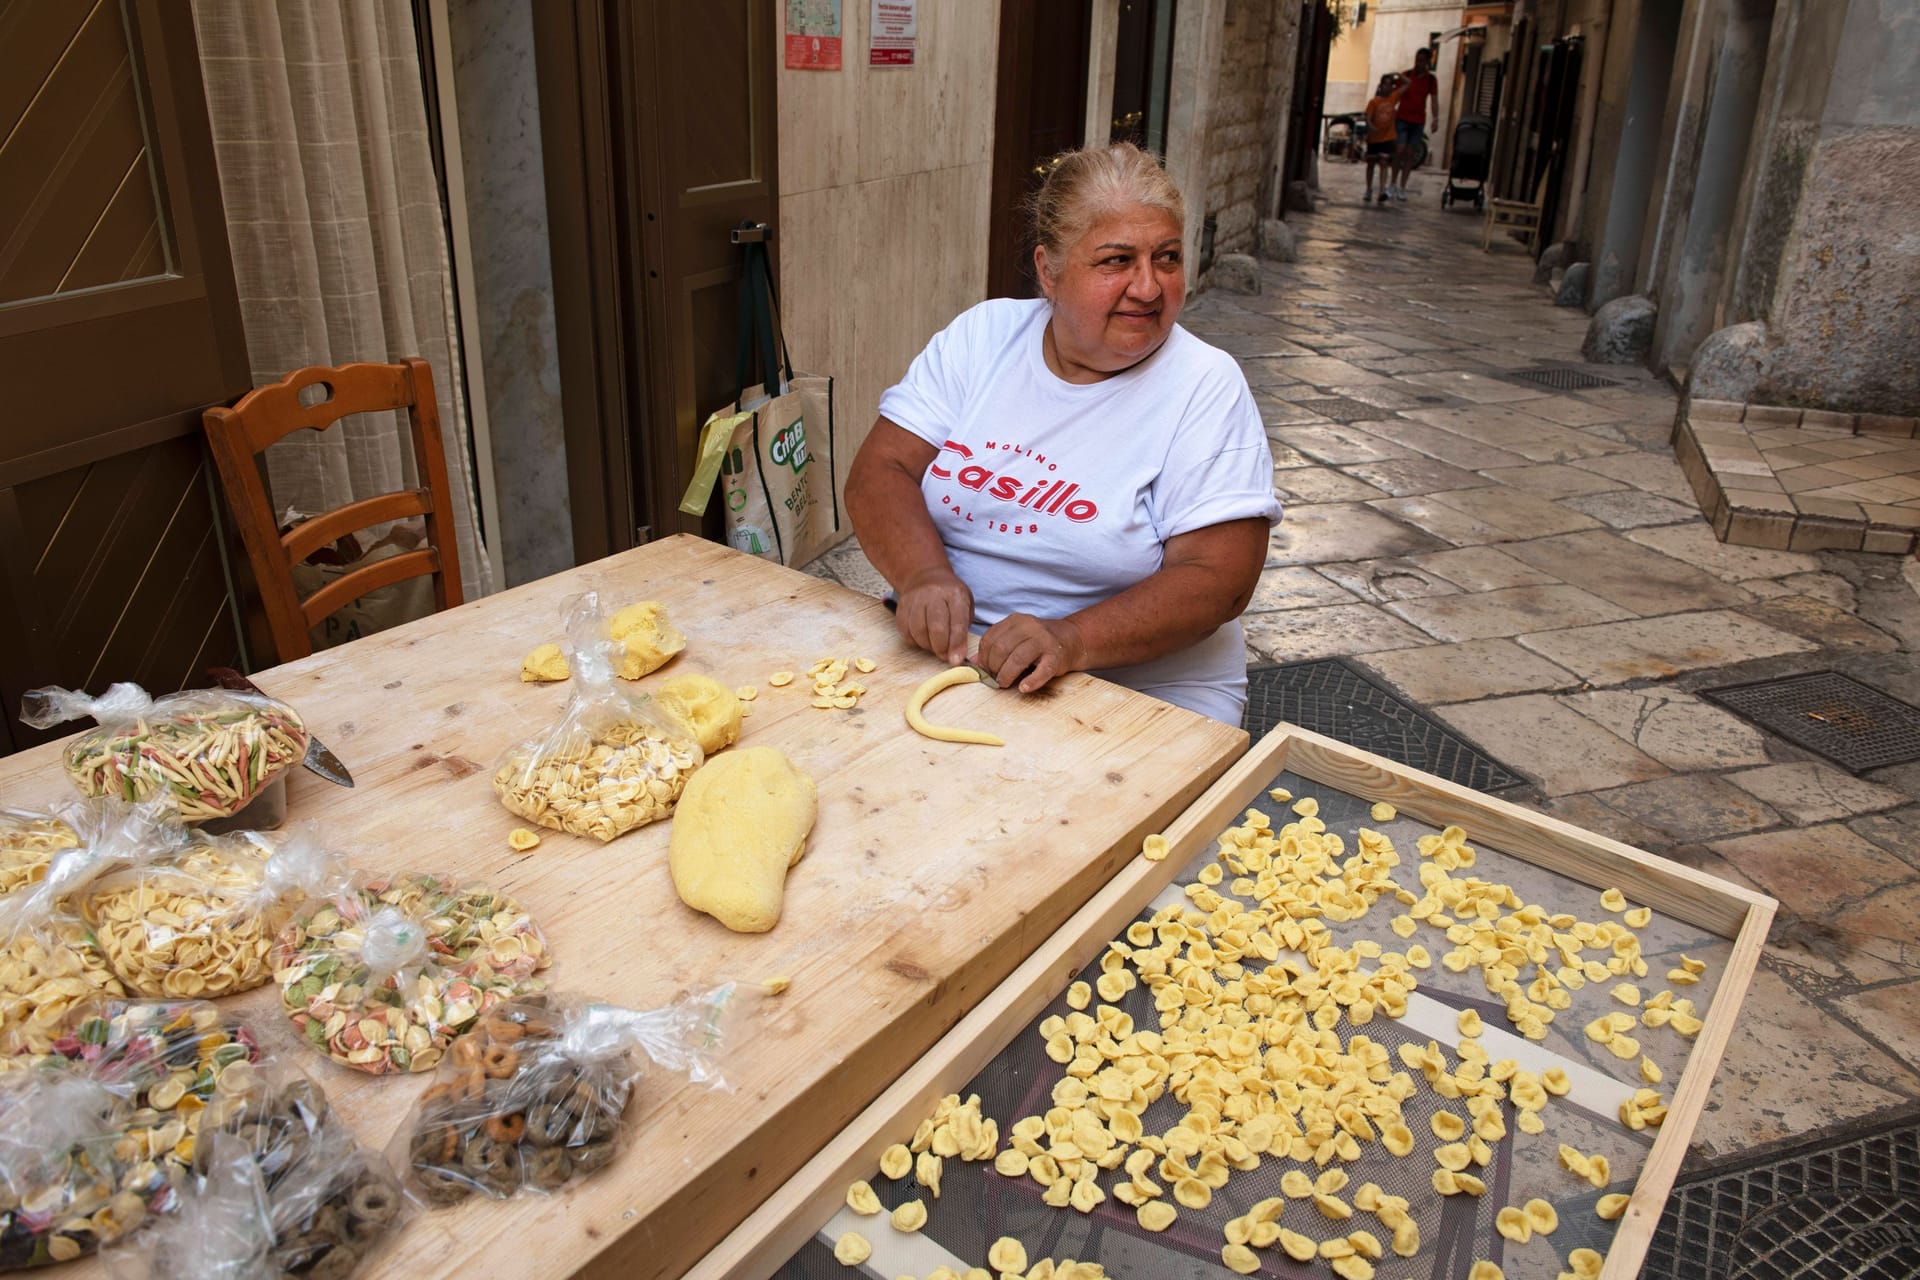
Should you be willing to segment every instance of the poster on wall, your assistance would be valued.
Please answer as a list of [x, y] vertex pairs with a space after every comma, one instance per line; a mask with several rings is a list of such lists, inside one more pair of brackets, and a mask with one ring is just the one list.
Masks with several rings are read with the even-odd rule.
[[869, 65], [894, 67], [913, 66], [915, 56], [917, 0], [871, 0], [870, 46]]
[[841, 70], [842, 20], [842, 0], [786, 0], [785, 64], [788, 69], [834, 71]]

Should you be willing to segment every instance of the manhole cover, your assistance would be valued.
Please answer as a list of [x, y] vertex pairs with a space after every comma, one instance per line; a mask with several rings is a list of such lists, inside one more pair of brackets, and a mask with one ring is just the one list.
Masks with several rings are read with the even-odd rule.
[[1855, 1188], [1802, 1196], [1774, 1205], [1748, 1222], [1735, 1237], [1729, 1257], [1728, 1280], [1824, 1280], [1828, 1277], [1848, 1277], [1852, 1280], [1909, 1280], [1920, 1273], [1920, 1199]]
[[1828, 671], [1699, 691], [1703, 695], [1767, 729], [1854, 772], [1920, 759], [1920, 710], [1839, 673]]
[[1361, 675], [1339, 659], [1328, 659], [1286, 665], [1249, 668], [1248, 704], [1242, 723], [1256, 741], [1284, 721], [1462, 785], [1489, 792], [1521, 784], [1524, 780], [1444, 727]]
[[1792, 1149], [1693, 1176], [1674, 1186], [1641, 1272], [1649, 1280], [1675, 1280], [1711, 1277], [1742, 1280], [1769, 1280], [1773, 1277], [1915, 1276], [1920, 1269], [1920, 1126], [1910, 1106], [1862, 1131], [1815, 1139]]
[[1297, 407], [1343, 423], [1383, 419], [1392, 416], [1388, 410], [1345, 397], [1333, 397], [1319, 399], [1292, 401]]
[[1561, 390], [1577, 390], [1619, 385], [1618, 380], [1595, 374], [1582, 369], [1559, 367], [1542, 368], [1513, 371], [1506, 375], [1511, 379]]

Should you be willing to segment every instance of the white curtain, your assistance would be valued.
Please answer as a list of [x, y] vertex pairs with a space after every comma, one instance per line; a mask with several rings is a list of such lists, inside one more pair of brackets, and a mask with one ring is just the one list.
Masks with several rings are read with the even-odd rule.
[[[411, 5], [394, 0], [194, 0], [193, 10], [239, 300], [255, 386], [307, 365], [422, 357], [431, 365], [454, 501], [453, 522], [465, 591], [469, 599], [495, 590], [493, 569], [477, 536], [468, 416], [454, 321], [450, 258], [431, 152]], [[419, 483], [404, 413], [349, 417], [324, 433], [297, 432], [266, 453], [275, 510], [317, 512]]]

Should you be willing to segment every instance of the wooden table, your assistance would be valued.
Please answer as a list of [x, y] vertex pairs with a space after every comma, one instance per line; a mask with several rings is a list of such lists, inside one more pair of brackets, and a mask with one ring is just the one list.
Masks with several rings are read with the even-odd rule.
[[[1034, 698], [975, 686], [942, 695], [938, 718], [1000, 732], [1005, 749], [938, 743], [913, 735], [900, 714], [910, 690], [942, 665], [901, 642], [879, 601], [694, 538], [674, 537], [258, 674], [262, 688], [293, 703], [356, 776], [351, 792], [297, 770], [290, 782], [290, 821], [312, 819], [366, 870], [446, 870], [484, 878], [526, 902], [553, 944], [552, 988], [646, 1009], [724, 981], [791, 975], [792, 989], [776, 999], [749, 990], [724, 1065], [731, 1093], [653, 1076], [635, 1093], [629, 1147], [608, 1171], [558, 1197], [468, 1203], [414, 1220], [370, 1275], [678, 1275], [746, 1216], [998, 984], [1246, 749], [1245, 733], [1087, 676], [1068, 677]], [[618, 603], [657, 598], [688, 637], [688, 650], [641, 688], [682, 670], [761, 688], [741, 741], [777, 747], [818, 783], [821, 811], [804, 860], [789, 874], [783, 921], [768, 935], [736, 935], [678, 902], [666, 869], [667, 822], [634, 831], [607, 845], [551, 831], [531, 855], [512, 854], [505, 835], [522, 822], [496, 803], [489, 776], [505, 749], [558, 717], [573, 686], [520, 683], [519, 661], [537, 643], [558, 639], [562, 601], [590, 587]], [[368, 1146], [386, 1147], [428, 1077], [371, 1077], [336, 1066], [295, 1041], [271, 987], [229, 1001], [320, 1082]], [[766, 676], [828, 655], [877, 661], [857, 709], [814, 710], [805, 674], [780, 690]], [[0, 804], [44, 804], [72, 794], [53, 743], [0, 760]]]

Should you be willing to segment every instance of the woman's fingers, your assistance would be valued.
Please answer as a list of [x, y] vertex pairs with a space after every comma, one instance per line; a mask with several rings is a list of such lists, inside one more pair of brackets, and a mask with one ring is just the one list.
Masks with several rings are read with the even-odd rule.
[[1012, 614], [983, 634], [980, 649], [980, 664], [992, 671], [1002, 688], [1017, 688], [1021, 693], [1039, 692], [1054, 678], [1078, 668], [1078, 632], [1071, 622], [1063, 619], [1042, 619], [1024, 614]]
[[956, 665], [964, 660], [972, 613], [972, 594], [959, 579], [950, 575], [944, 579], [910, 587], [901, 592], [896, 613], [896, 627], [907, 641]]

